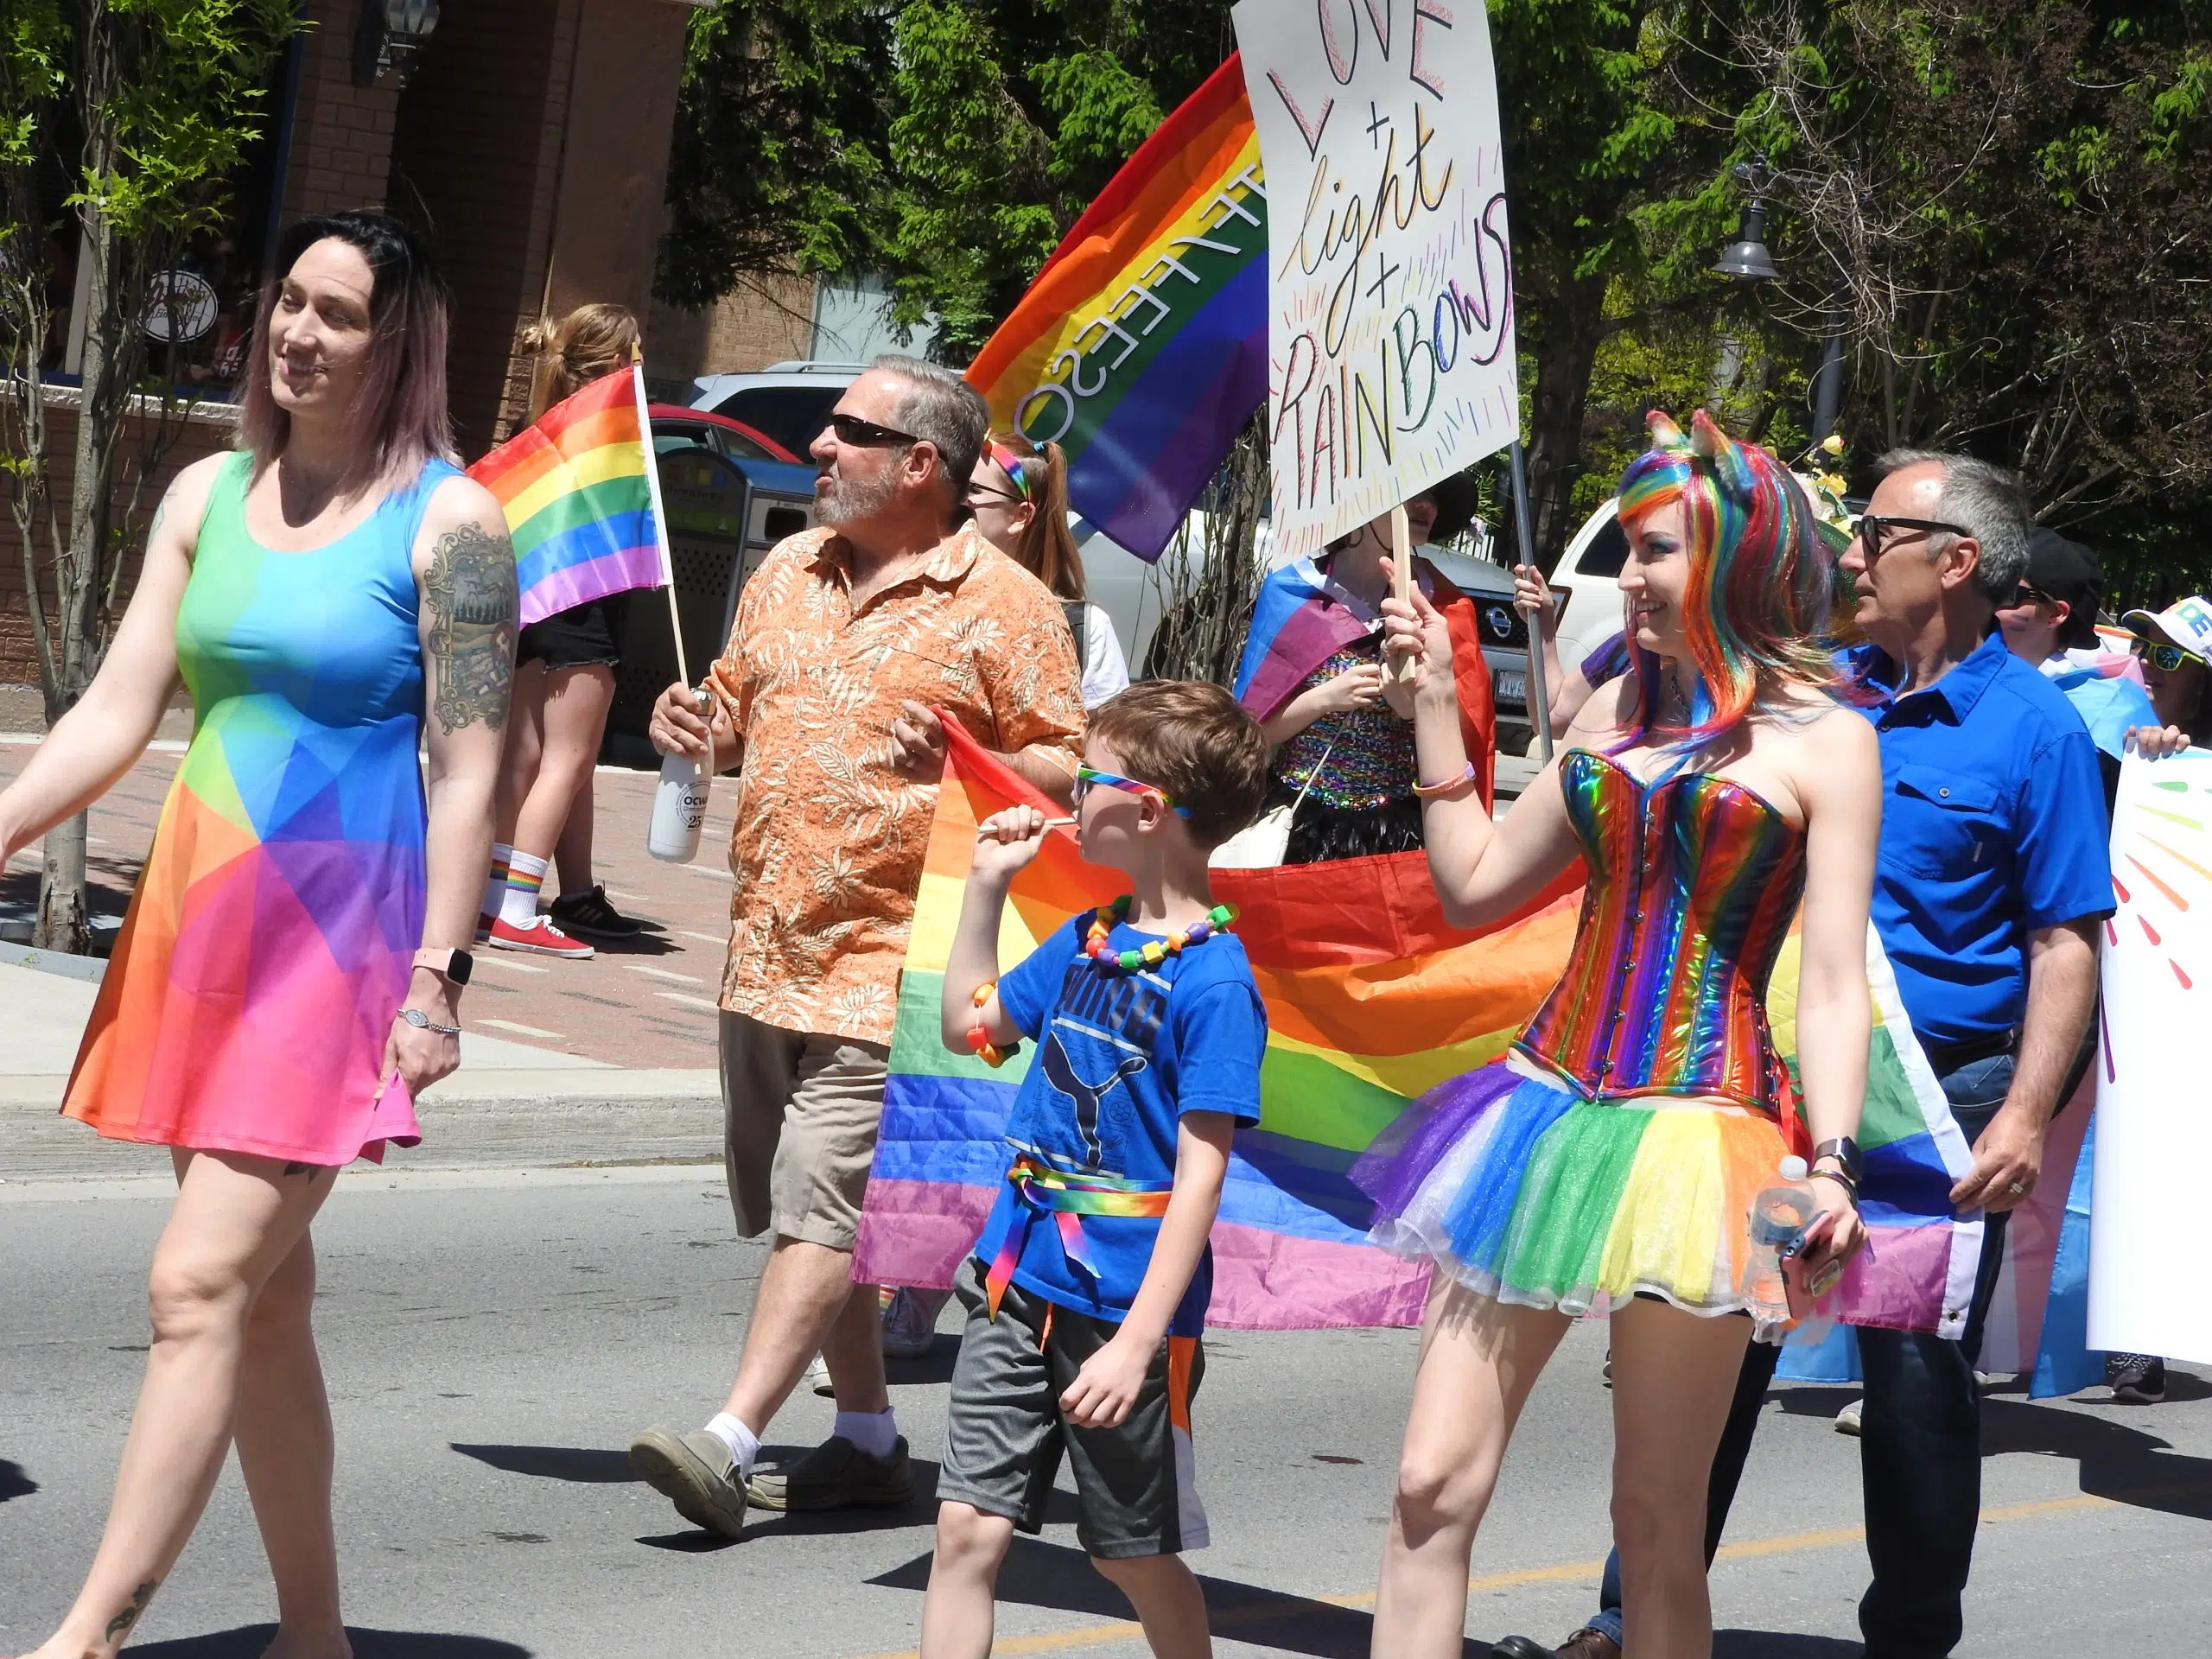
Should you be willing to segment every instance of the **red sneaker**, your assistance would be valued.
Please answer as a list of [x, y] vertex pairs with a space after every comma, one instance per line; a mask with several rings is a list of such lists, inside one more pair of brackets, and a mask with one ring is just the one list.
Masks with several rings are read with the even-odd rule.
[[538, 915], [528, 925], [517, 925], [499, 918], [492, 924], [487, 942], [492, 948], [514, 951], [550, 955], [567, 959], [590, 959], [595, 953], [593, 946], [569, 937], [543, 915]]

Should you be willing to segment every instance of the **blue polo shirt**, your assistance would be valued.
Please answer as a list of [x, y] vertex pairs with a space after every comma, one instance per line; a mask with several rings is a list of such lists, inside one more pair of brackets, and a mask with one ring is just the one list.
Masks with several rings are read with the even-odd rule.
[[[1871, 914], [1895, 972], [1904, 1007], [1923, 1043], [1955, 1043], [1986, 1038], [2021, 1023], [2027, 990], [2026, 942], [2029, 931], [2113, 912], [2107, 822], [2095, 745], [2063, 691], [1993, 634], [1931, 687], [1866, 708], [1879, 735], [1885, 800]], [[1878, 692], [1894, 686], [1902, 676], [1878, 649], [1863, 645], [1848, 655], [1861, 680]]]

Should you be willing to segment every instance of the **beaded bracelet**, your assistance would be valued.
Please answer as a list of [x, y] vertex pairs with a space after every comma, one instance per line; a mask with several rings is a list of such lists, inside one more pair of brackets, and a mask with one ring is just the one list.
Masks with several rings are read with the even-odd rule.
[[1437, 784], [1424, 784], [1416, 778], [1413, 785], [1413, 794], [1418, 798], [1425, 800], [1449, 794], [1477, 781], [1478, 776], [1474, 764], [1468, 762], [1459, 775]]
[[[1020, 1041], [1014, 1041], [1002, 1050], [992, 1041], [979, 1013], [977, 1021], [967, 1033], [968, 1046], [986, 1065], [995, 1069], [1001, 1065], [1009, 1056], [1019, 1052]], [[973, 995], [973, 1005], [980, 1011], [996, 992], [995, 980], [979, 984]]]

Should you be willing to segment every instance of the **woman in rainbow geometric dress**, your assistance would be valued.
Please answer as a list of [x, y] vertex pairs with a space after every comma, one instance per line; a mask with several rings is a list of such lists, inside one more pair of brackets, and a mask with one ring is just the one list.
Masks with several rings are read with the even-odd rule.
[[515, 636], [517, 574], [500, 507], [450, 464], [445, 294], [413, 236], [378, 214], [341, 214], [305, 220], [283, 237], [259, 304], [245, 379], [240, 450], [193, 464], [176, 477], [154, 522], [138, 585], [99, 675], [0, 800], [0, 844], [9, 854], [101, 796], [142, 753], [180, 676], [194, 702], [194, 727], [86, 1034], [62, 1109], [110, 1138], [171, 1147], [179, 1191], [150, 1268], [153, 1341], [105, 1534], [85, 1586], [38, 1659], [114, 1653], [181, 1554], [234, 1441], [277, 1588], [281, 1659], [344, 1659], [332, 1516], [333, 1431], [310, 1321], [315, 1265], [308, 1229], [342, 1164], [419, 1140], [413, 1097], [458, 1064], [456, 1004], [486, 870]]
[[[1821, 1213], [1808, 1232], [1808, 1272], [1848, 1256], [1864, 1239], [1850, 1178], [1871, 1039], [1865, 950], [1882, 785], [1872, 726], [1843, 703], [1828, 638], [1845, 615], [1834, 541], [1788, 472], [1764, 450], [1729, 442], [1700, 412], [1687, 437], [1662, 414], [1651, 416], [1653, 448], [1627, 469], [1618, 509], [1630, 550], [1621, 575], [1635, 670], [1591, 698], [1550, 765], [1497, 826], [1476, 798], [1452, 693], [1449, 633], [1425, 600], [1385, 605], [1392, 658], [1416, 664], [1416, 731], [1428, 862], [1447, 917], [1474, 926], [1504, 914], [1581, 858], [1589, 875], [1576, 939], [1562, 980], [1503, 1060], [1442, 1085], [1415, 1104], [1353, 1173], [1378, 1202], [1377, 1240], [1436, 1266], [1383, 1562], [1372, 1651], [1395, 1659], [1460, 1653], [1471, 1550], [1511, 1431], [1535, 1379], [1576, 1315], [1610, 1315], [1615, 1438], [1612, 1515], [1624, 1573], [1627, 1652], [1634, 1659], [1708, 1656], [1712, 1632], [1701, 1539], [1709, 1469], [1748, 1340], [1777, 1340], [1789, 1315], [1782, 1279], [1751, 1249], [1750, 1206], [1792, 1150], [1812, 1160]], [[1799, 1042], [1808, 1138], [1764, 1017], [1767, 976], [1802, 899]]]

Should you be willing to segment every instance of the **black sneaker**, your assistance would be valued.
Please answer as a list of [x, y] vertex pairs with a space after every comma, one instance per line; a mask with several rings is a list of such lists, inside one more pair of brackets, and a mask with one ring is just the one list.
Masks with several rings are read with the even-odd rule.
[[2162, 1402], [2165, 1392], [2165, 1370], [2163, 1359], [2156, 1356], [2115, 1353], [2107, 1357], [2107, 1379], [2115, 1402], [2146, 1404]]
[[625, 939], [634, 938], [644, 930], [641, 921], [620, 914], [606, 897], [603, 885], [596, 885], [581, 893], [558, 896], [549, 907], [550, 916], [565, 932], [604, 939]]

